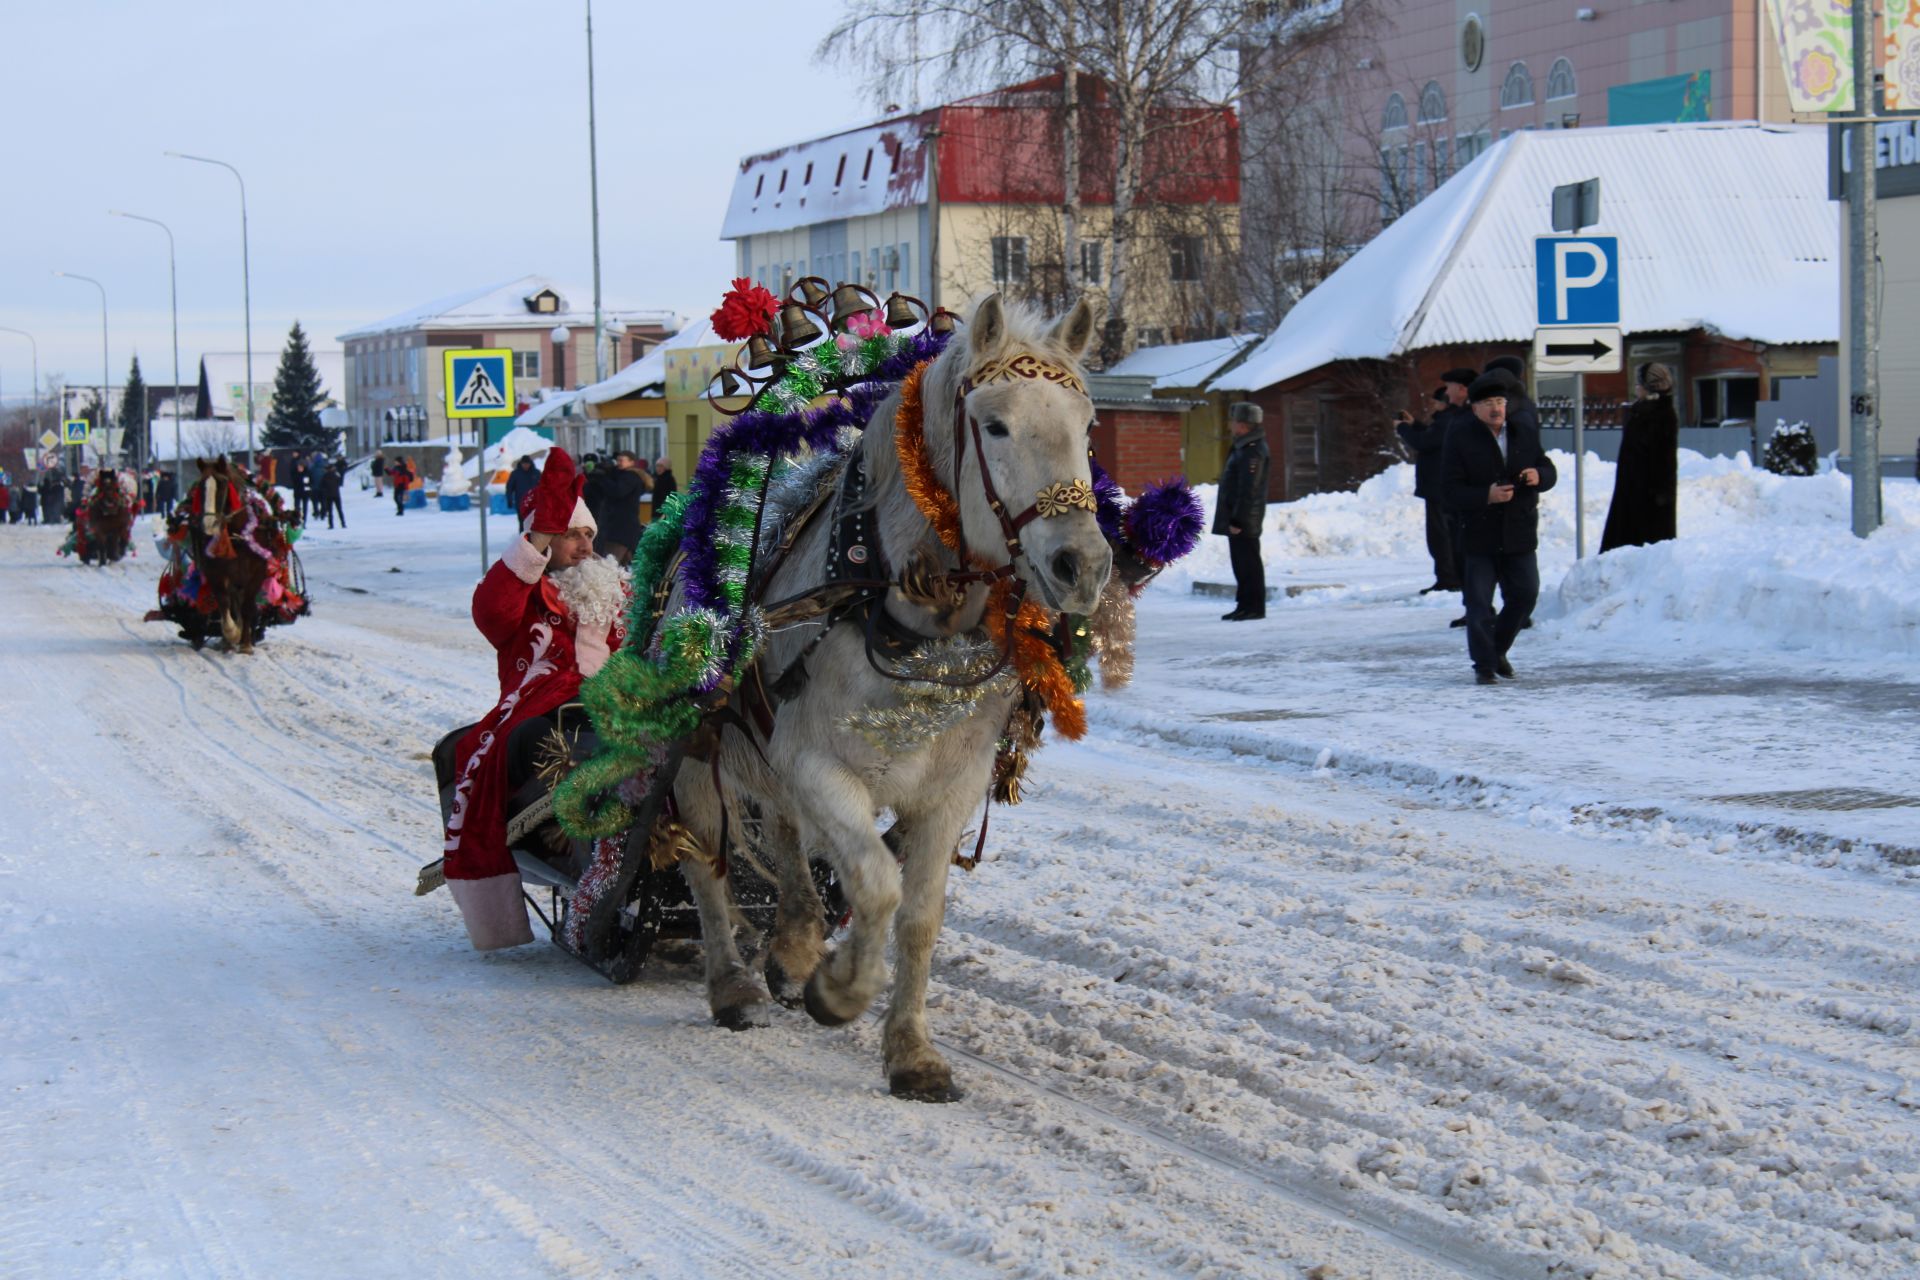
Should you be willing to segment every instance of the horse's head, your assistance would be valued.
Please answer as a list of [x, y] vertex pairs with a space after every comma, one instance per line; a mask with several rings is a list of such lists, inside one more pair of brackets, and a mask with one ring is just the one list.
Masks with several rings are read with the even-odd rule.
[[[950, 352], [955, 362], [947, 379], [945, 412], [926, 406], [929, 448], [950, 453], [957, 436], [947, 414], [958, 411], [960, 459], [950, 459], [969, 549], [995, 565], [1008, 559], [1002, 517], [1017, 524], [1021, 553], [1014, 568], [1047, 606], [1066, 613], [1090, 613], [1108, 578], [1113, 557], [1096, 521], [1091, 485], [1089, 436], [1095, 416], [1079, 363], [1093, 337], [1095, 314], [1084, 299], [1050, 328], [1023, 309], [1007, 307], [996, 293], [981, 302]], [[982, 461], [991, 485], [981, 482]]]

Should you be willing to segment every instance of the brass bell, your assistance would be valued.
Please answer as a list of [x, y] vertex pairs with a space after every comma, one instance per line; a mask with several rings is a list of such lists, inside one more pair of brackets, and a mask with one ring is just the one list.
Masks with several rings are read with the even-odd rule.
[[741, 359], [741, 367], [748, 371], [772, 367], [778, 361], [778, 355], [768, 338], [762, 335], [754, 335], [748, 341]]
[[952, 312], [942, 307], [934, 312], [929, 322], [929, 326], [932, 332], [939, 334], [951, 334], [955, 328], [958, 317]]
[[736, 375], [732, 369], [722, 368], [717, 375], [719, 394], [723, 397], [730, 398], [742, 394], [743, 388], [741, 378]]
[[798, 281], [794, 287], [800, 294], [800, 301], [806, 306], [818, 311], [829, 298], [830, 294], [826, 280], [816, 276], [807, 276]]
[[867, 292], [855, 284], [843, 283], [833, 293], [832, 328], [837, 332], [846, 332], [853, 317], [874, 310], [873, 304]]
[[798, 350], [823, 337], [822, 331], [810, 317], [809, 308], [799, 303], [789, 302], [781, 310], [780, 347], [788, 352]]
[[889, 328], [897, 332], [911, 328], [920, 322], [920, 315], [914, 310], [914, 301], [897, 292], [890, 296], [886, 304], [886, 322]]

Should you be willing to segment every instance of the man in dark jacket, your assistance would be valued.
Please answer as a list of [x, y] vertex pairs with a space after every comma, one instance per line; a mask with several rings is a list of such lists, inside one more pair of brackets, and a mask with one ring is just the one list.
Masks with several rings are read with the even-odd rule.
[[[1474, 423], [1463, 423], [1446, 441], [1443, 459], [1443, 496], [1449, 508], [1459, 515], [1464, 554], [1464, 584], [1469, 654], [1478, 684], [1495, 684], [1497, 675], [1512, 678], [1514, 673], [1506, 655], [1515, 637], [1528, 623], [1540, 589], [1537, 561], [1538, 494], [1554, 487], [1558, 474], [1540, 444], [1539, 431], [1507, 420], [1507, 403], [1514, 389], [1510, 376], [1498, 371], [1484, 374], [1468, 388]], [[1496, 584], [1503, 604], [1496, 617], [1492, 604]]]
[[668, 497], [678, 491], [677, 481], [672, 468], [672, 461], [670, 457], [663, 455], [655, 461], [654, 469], [653, 506], [654, 516], [658, 516]]
[[1459, 568], [1450, 528], [1452, 519], [1441, 496], [1441, 464], [1446, 437], [1456, 424], [1474, 420], [1467, 406], [1467, 391], [1476, 376], [1471, 369], [1455, 368], [1443, 374], [1442, 391], [1446, 403], [1424, 424], [1403, 411], [1396, 420], [1396, 432], [1415, 455], [1415, 495], [1425, 500], [1426, 542], [1434, 567], [1434, 583], [1421, 592], [1456, 591], [1461, 589]]
[[647, 491], [647, 480], [637, 467], [637, 456], [623, 449], [614, 454], [612, 465], [600, 464], [589, 474], [583, 497], [600, 529], [594, 543], [595, 554], [613, 556], [623, 568], [629, 564], [641, 534], [639, 506]]
[[1249, 402], [1238, 402], [1230, 407], [1230, 422], [1234, 440], [1219, 481], [1212, 533], [1227, 537], [1231, 564], [1236, 580], [1236, 608], [1221, 616], [1228, 621], [1254, 620], [1265, 617], [1266, 592], [1260, 542], [1266, 504], [1270, 457], [1262, 424], [1263, 409]]
[[328, 520], [328, 528], [332, 530], [337, 515], [341, 529], [346, 527], [346, 520], [342, 498], [343, 467], [337, 463], [331, 466], [323, 466], [314, 484], [313, 517], [316, 521], [322, 511]]
[[531, 457], [524, 456], [516, 461], [504, 486], [504, 495], [509, 511], [518, 512], [526, 496], [534, 490], [540, 478], [540, 473], [536, 468]]

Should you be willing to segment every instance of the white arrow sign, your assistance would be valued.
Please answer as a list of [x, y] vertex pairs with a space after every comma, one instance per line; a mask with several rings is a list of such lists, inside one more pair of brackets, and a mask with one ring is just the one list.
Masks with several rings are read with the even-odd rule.
[[1617, 327], [1556, 326], [1536, 329], [1533, 354], [1536, 373], [1612, 373], [1621, 371], [1624, 344], [1621, 330]]

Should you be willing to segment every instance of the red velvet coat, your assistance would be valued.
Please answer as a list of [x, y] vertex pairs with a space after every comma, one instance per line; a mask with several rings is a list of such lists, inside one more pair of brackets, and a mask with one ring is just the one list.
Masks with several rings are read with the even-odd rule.
[[582, 659], [594, 671], [618, 642], [617, 622], [605, 636], [578, 641], [577, 622], [544, 572], [548, 557], [522, 537], [516, 536], [476, 589], [471, 607], [475, 624], [497, 651], [500, 701], [458, 744], [454, 801], [445, 834], [445, 874], [449, 880], [478, 880], [516, 872], [505, 842], [507, 789], [506, 742], [513, 728], [528, 718], [543, 715], [576, 697], [583, 678]]

